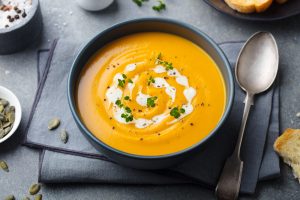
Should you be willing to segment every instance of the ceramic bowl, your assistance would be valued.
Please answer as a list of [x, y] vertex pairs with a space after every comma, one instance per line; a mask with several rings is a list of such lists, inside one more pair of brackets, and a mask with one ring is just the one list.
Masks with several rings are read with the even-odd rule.
[[78, 5], [84, 9], [90, 11], [98, 11], [102, 10], [106, 8], [112, 4], [114, 0], [77, 0]]
[[2, 143], [11, 137], [16, 131], [20, 124], [22, 115], [22, 111], [20, 103], [18, 99], [15, 94], [8, 89], [2, 86], [0, 86], [0, 98], [7, 100], [10, 104], [10, 105], [15, 107], [15, 121], [11, 130], [6, 136], [1, 139], [0, 140], [0, 144]]
[[[140, 169], [159, 169], [168, 167], [177, 164], [195, 153], [200, 153], [210, 141], [212, 141], [217, 132], [228, 116], [232, 106], [234, 91], [233, 77], [231, 71], [229, 62], [222, 51], [212, 39], [200, 30], [188, 24], [181, 22], [168, 19], [154, 18], [147, 18], [145, 19], [138, 19], [125, 22], [115, 25], [105, 30], [100, 33], [86, 44], [77, 56], [71, 68], [68, 81], [68, 100], [72, 114], [79, 128], [86, 138], [100, 151], [110, 159], [122, 165]], [[77, 82], [81, 72], [87, 62], [95, 52], [96, 52], [106, 44], [123, 36], [140, 32], [164, 32], [174, 34], [190, 40], [207, 52], [216, 63], [222, 73], [225, 83], [227, 100], [224, 113], [219, 122], [207, 137], [200, 141], [196, 144], [181, 151], [166, 155], [156, 156], [143, 156], [126, 153], [111, 147], [94, 136], [88, 129], [80, 118], [76, 105], [74, 95], [76, 94]]]
[[27, 13], [27, 17], [19, 23], [10, 27], [6, 28], [0, 28], [0, 54], [11, 54], [22, 50], [37, 42], [40, 37], [42, 29], [42, 16], [40, 7], [39, 0], [32, 0], [32, 6], [30, 12]]

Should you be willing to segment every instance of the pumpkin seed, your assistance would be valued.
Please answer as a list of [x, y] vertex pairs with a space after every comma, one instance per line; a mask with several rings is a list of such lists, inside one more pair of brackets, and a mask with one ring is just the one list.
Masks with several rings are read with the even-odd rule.
[[4, 129], [1, 128], [0, 131], [0, 139], [4, 138], [5, 134], [6, 136]]
[[6, 118], [7, 116], [7, 118], [10, 123], [14, 123], [15, 119], [15, 113], [13, 111], [9, 111], [11, 112], [8, 112]]
[[62, 129], [60, 133], [60, 138], [61, 140], [65, 145], [68, 141], [68, 134], [66, 130], [64, 129]]
[[38, 184], [34, 184], [30, 187], [29, 192], [32, 196], [33, 195], [37, 194], [40, 190], [40, 185]]
[[5, 196], [5, 200], [15, 200], [15, 199], [14, 195], [10, 195], [6, 197]]
[[15, 112], [15, 107], [13, 106], [9, 106], [9, 111], [11, 112]]
[[10, 122], [5, 122], [3, 125], [3, 127], [4, 129], [12, 125], [11, 124]]
[[35, 200], [42, 200], [42, 194], [39, 194], [35, 196], [34, 199]]
[[0, 113], [0, 121], [5, 121], [6, 118], [4, 114]]
[[7, 172], [9, 172], [9, 168], [6, 162], [2, 160], [1, 162], [0, 160], [0, 165], [1, 169]]
[[27, 197], [25, 197], [21, 200], [30, 200], [30, 198], [26, 196]]
[[48, 124], [48, 129], [51, 130], [56, 129], [60, 124], [60, 120], [57, 118], [53, 118], [55, 119], [50, 120]]
[[9, 133], [12, 128], [12, 126], [10, 126], [5, 128], [4, 129], [4, 135], [7, 135]]
[[0, 104], [4, 106], [5, 107], [10, 103], [8, 101], [4, 99], [0, 99]]
[[4, 110], [4, 105], [0, 104], [0, 112], [1, 114]]

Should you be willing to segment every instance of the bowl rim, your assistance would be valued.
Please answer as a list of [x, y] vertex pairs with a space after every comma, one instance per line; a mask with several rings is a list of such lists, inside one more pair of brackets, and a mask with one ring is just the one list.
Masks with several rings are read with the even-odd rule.
[[15, 94], [10, 90], [7, 88], [3, 86], [0, 86], [0, 91], [5, 91], [3, 92], [7, 93], [13, 97], [16, 101], [16, 109], [15, 114], [16, 116], [18, 112], [19, 114], [20, 118], [16, 118], [15, 122], [14, 123], [12, 128], [8, 134], [1, 139], [0, 140], [0, 144], [6, 141], [7, 140], [15, 133], [19, 126], [22, 118], [22, 108], [19, 100]]
[[[68, 79], [67, 94], [69, 106], [72, 114], [77, 124], [85, 135], [86, 135], [95, 143], [96, 143], [102, 147], [120, 155], [136, 159], [150, 160], [153, 159], [163, 159], [175, 157], [190, 152], [203, 144], [208, 142], [216, 133], [220, 128], [224, 122], [228, 117], [231, 110], [233, 104], [234, 92], [234, 86], [233, 75], [231, 69], [230, 64], [227, 58], [224, 53], [218, 45], [207, 35], [194, 26], [187, 23], [167, 18], [148, 17], [146, 18], [133, 19], [118, 23], [113, 25], [97, 34], [82, 47], [79, 52], [76, 56], [72, 64], [71, 69], [69, 73]], [[81, 120], [77, 111], [74, 95], [75, 91], [76, 80], [76, 75], [78, 63], [85, 51], [95, 42], [104, 35], [115, 29], [125, 26], [129, 24], [137, 23], [141, 23], [144, 22], [160, 22], [167, 23], [182, 27], [188, 30], [193, 32], [201, 37], [209, 43], [216, 51], [220, 57], [225, 66], [228, 76], [228, 83], [230, 90], [229, 94], [227, 94], [228, 103], [222, 116], [218, 123], [212, 131], [203, 139], [193, 145], [186, 148], [182, 150], [168, 154], [159, 155], [155, 156], [148, 156], [128, 153], [110, 146], [99, 139], [91, 133]]]

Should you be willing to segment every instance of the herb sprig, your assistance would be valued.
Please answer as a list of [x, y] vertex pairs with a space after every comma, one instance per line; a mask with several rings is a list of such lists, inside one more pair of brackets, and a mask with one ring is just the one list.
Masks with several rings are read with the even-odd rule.
[[126, 106], [124, 109], [125, 109], [125, 113], [123, 113], [122, 112], [121, 117], [125, 119], [126, 123], [127, 122], [133, 121], [133, 115], [131, 114], [132, 112], [130, 108]]
[[158, 2], [159, 4], [152, 7], [152, 9], [158, 12], [159, 12], [166, 9], [166, 5], [162, 0], [158, 0]]
[[117, 99], [119, 100], [116, 100], [115, 104], [119, 107], [122, 108], [124, 106], [121, 101], [122, 100]]
[[141, 7], [144, 2], [149, 1], [147, 0], [131, 0], [135, 3], [140, 7]]
[[151, 97], [147, 98], [147, 107], [155, 107], [156, 103], [155, 105], [155, 101], [158, 99], [155, 95], [154, 97]]
[[172, 63], [171, 62], [163, 61], [162, 59], [162, 55], [163, 54], [159, 53], [156, 59], [155, 64], [159, 64], [164, 66], [168, 72], [168, 70], [172, 70], [174, 68]]
[[147, 84], [148, 82], [148, 86], [150, 86], [151, 83], [155, 83], [155, 81], [153, 77], [151, 75], [150, 78], [149, 77]]
[[[166, 5], [164, 1], [162, 0], [157, 0], [158, 4], [153, 6], [152, 7], [153, 10], [159, 12], [163, 10], [166, 10]], [[148, 0], [132, 0], [137, 6], [141, 7], [145, 2], [150, 1]]]
[[[122, 89], [125, 85], [125, 84], [127, 77], [125, 74], [122, 74], [122, 78], [124, 79], [118, 79], [118, 86], [122, 87]], [[129, 81], [131, 80], [130, 78]]]
[[184, 108], [180, 108], [180, 110], [178, 107], [174, 107], [172, 110], [171, 108], [170, 115], [177, 119], [178, 118], [182, 115], [180, 114], [184, 114], [185, 113], [185, 109]]

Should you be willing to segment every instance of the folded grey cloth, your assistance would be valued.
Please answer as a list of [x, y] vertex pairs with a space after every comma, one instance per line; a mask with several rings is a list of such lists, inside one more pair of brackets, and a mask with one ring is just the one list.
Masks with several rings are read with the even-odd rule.
[[[227, 121], [217, 135], [214, 141], [204, 150], [197, 155], [179, 165], [167, 170], [150, 171], [135, 170], [114, 164], [91, 146], [80, 132], [72, 118], [67, 101], [67, 77], [75, 54], [80, 45], [70, 41], [60, 40], [53, 44], [49, 52], [40, 52], [39, 70], [42, 75], [27, 129], [26, 145], [44, 149], [41, 159], [39, 176], [41, 182], [49, 183], [60, 182], [91, 182], [133, 184], [164, 184], [189, 183], [199, 183], [209, 187], [215, 186], [225, 160], [233, 150], [242, 117], [245, 95], [237, 85], [233, 109]], [[277, 86], [257, 97], [251, 113], [249, 119], [241, 153], [244, 161], [244, 170], [241, 188], [241, 192], [251, 194], [255, 192], [257, 181], [276, 177], [280, 175], [279, 161], [277, 156], [272, 149], [272, 145], [279, 132], [278, 112], [279, 108], [279, 91]], [[68, 130], [70, 136], [68, 144], [63, 144], [59, 139], [59, 130], [48, 132], [47, 127], [48, 121], [54, 117], [59, 117], [62, 123], [60, 127]], [[243, 42], [231, 42], [220, 44], [233, 67]], [[44, 68], [45, 58], [49, 58]]]

